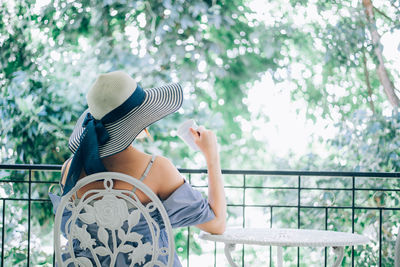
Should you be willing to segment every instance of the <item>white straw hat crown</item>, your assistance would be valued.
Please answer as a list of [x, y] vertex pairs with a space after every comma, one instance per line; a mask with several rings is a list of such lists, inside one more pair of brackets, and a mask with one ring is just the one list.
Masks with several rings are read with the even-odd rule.
[[123, 103], [132, 95], [136, 88], [137, 84], [135, 80], [129, 75], [122, 71], [115, 71], [108, 73], [99, 75], [95, 82], [89, 91], [87, 95], [87, 101], [90, 112], [95, 119], [100, 120], [107, 114]]

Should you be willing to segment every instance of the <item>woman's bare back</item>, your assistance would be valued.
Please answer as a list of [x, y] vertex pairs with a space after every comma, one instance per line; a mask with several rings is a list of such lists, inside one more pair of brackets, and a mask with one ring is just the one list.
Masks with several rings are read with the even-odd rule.
[[[157, 156], [148, 174], [143, 181], [152, 191], [162, 199], [166, 199], [171, 194], [180, 186], [185, 182], [177, 170], [169, 160], [161, 156]], [[118, 172], [126, 174], [138, 179], [142, 176], [153, 156], [150, 155], [135, 149], [131, 146], [130, 146], [121, 152], [103, 159], [101, 159], [106, 169], [111, 172]], [[78, 197], [80, 197], [87, 191], [91, 189], [99, 189], [104, 188], [102, 182], [94, 182], [85, 186], [78, 191]], [[131, 184], [120, 181], [116, 181], [113, 188], [120, 189], [133, 190], [133, 186]], [[65, 182], [71, 161], [66, 161], [63, 166], [64, 171], [64, 175], [62, 178], [62, 184], [65, 184]], [[146, 195], [139, 190], [135, 191], [141, 202], [145, 203], [149, 201]], [[80, 178], [85, 177], [86, 173], [82, 169]]]

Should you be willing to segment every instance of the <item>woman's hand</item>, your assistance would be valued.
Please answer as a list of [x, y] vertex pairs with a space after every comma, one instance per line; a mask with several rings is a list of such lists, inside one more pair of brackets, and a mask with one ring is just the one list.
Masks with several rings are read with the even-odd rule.
[[194, 139], [195, 144], [197, 145], [204, 155], [207, 161], [210, 161], [219, 160], [218, 152], [217, 139], [215, 133], [210, 130], [205, 129], [202, 125], [196, 130], [190, 127], [190, 131]]

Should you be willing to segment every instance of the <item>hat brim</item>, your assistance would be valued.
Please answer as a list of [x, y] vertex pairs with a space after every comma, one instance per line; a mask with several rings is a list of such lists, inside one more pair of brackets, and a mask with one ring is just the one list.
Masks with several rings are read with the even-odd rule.
[[[178, 84], [175, 83], [144, 90], [145, 96], [143, 103], [133, 109], [123, 117], [114, 122], [104, 125], [109, 134], [110, 138], [105, 144], [99, 146], [99, 153], [100, 159], [120, 152], [127, 148], [134, 140], [140, 132], [150, 125], [170, 114], [175, 112], [182, 106], [183, 98], [183, 94], [182, 87]], [[81, 136], [84, 130], [82, 124], [89, 110], [87, 110], [79, 117], [69, 141], [69, 149], [74, 153], [75, 153], [80, 144]]]

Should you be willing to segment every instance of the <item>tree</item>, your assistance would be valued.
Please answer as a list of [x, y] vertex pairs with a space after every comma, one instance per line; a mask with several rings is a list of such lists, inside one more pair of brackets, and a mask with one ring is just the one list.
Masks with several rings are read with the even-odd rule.
[[375, 18], [374, 9], [375, 9], [371, 0], [363, 0], [362, 3], [365, 9], [365, 12], [368, 23], [368, 27], [371, 37], [372, 44], [374, 47], [374, 52], [376, 57], [378, 61], [377, 66], [377, 73], [380, 81], [384, 89], [386, 95], [389, 101], [394, 108], [399, 108], [399, 99], [395, 92], [395, 87], [389, 76], [385, 65], [381, 47], [380, 36], [378, 32], [376, 23]]
[[[394, 68], [389, 69], [387, 65], [390, 59], [385, 59], [382, 54], [382, 45], [380, 41], [380, 35], [399, 28], [399, 5], [397, 1], [316, 1], [307, 0], [303, 1], [283, 1], [272, 5], [268, 11], [268, 15], [275, 25], [285, 26], [289, 23], [295, 30], [285, 32], [286, 45], [281, 52], [285, 53], [287, 60], [280, 65], [285, 76], [297, 86], [292, 91], [293, 99], [306, 99], [309, 105], [309, 117], [315, 119], [320, 116], [336, 121], [348, 118], [355, 111], [361, 109], [368, 109], [376, 113], [382, 113], [389, 102], [396, 110], [398, 106], [398, 97], [394, 86], [393, 79], [399, 79], [399, 72]], [[274, 12], [279, 8], [282, 12]], [[372, 71], [376, 65], [376, 72]]]
[[[275, 31], [268, 35], [261, 34], [264, 26], [251, 17], [251, 11], [240, 1], [226, 3], [222, 1], [136, 1], [127, 3], [119, 1], [99, 1], [63, 2], [59, 1], [38, 9], [31, 3], [19, 2], [14, 5], [3, 3], [2, 15], [9, 31], [3, 24], [4, 35], [2, 49], [2, 106], [8, 109], [2, 109], [3, 137], [2, 143], [12, 154], [5, 157], [20, 162], [32, 162], [61, 163], [69, 154], [65, 146], [67, 138], [79, 113], [84, 109], [84, 94], [98, 73], [122, 68], [135, 76], [145, 88], [165, 82], [181, 82], [186, 89], [187, 100], [184, 116], [198, 118], [201, 122], [218, 130], [221, 144], [229, 154], [241, 147], [233, 145], [242, 139], [240, 124], [233, 119], [239, 115], [245, 119], [249, 119], [249, 112], [242, 100], [246, 93], [248, 84], [257, 79], [260, 73], [276, 65], [275, 60], [283, 57], [278, 51], [265, 55], [265, 40], [274, 40]], [[156, 140], [176, 141], [177, 137], [167, 137], [172, 129], [177, 126], [177, 116], [153, 127]], [[161, 144], [162, 150], [170, 153], [172, 146]], [[283, 42], [277, 38], [273, 46], [280, 46]], [[23, 106], [32, 106], [28, 110]]]

